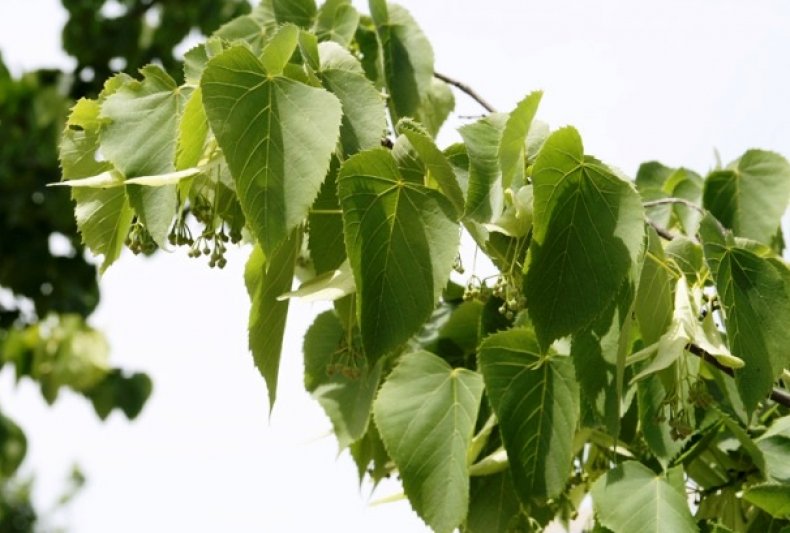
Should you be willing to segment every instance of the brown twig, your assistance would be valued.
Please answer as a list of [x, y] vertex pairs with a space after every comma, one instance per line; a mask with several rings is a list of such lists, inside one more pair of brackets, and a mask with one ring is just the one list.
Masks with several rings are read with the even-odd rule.
[[457, 88], [468, 95], [490, 113], [496, 112], [495, 108], [470, 87], [464, 83], [440, 73], [434, 71], [434, 77]]
[[[699, 357], [706, 362], [720, 370], [729, 376], [734, 377], [735, 373], [733, 369], [723, 365], [714, 357], [709, 353], [700, 347], [692, 343], [687, 345], [686, 348], [689, 352]], [[790, 407], [790, 391], [774, 387], [770, 395], [770, 399], [786, 407]]]
[[676, 237], [666, 229], [660, 226], [651, 220], [647, 218], [647, 223], [653, 228], [660, 237], [664, 239], [670, 241]]

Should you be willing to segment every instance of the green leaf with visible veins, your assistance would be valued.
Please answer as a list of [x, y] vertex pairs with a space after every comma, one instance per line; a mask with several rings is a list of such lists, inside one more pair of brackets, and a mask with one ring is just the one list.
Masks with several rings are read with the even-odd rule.
[[179, 128], [178, 144], [176, 158], [176, 170], [182, 170], [197, 166], [201, 159], [208, 135], [209, 128], [207, 118], [202, 103], [202, 92], [198, 87], [192, 93], [185, 105]]
[[511, 474], [507, 470], [496, 474], [476, 477], [471, 480], [469, 513], [463, 529], [463, 533], [511, 533], [518, 530], [513, 528], [513, 524], [518, 521], [521, 514], [521, 506], [514, 489]]
[[306, 29], [311, 27], [316, 17], [317, 12], [317, 8], [314, 0], [262, 0], [260, 5], [253, 12], [254, 16], [256, 13], [262, 20], [274, 20], [278, 24], [284, 24], [291, 23]]
[[705, 180], [703, 196], [704, 207], [736, 235], [767, 243], [774, 237], [790, 200], [790, 165], [784, 157], [773, 152], [758, 150], [749, 150], [725, 169], [712, 172]]
[[647, 228], [648, 242], [647, 251], [641, 272], [635, 303], [635, 312], [644, 344], [649, 345], [657, 342], [668, 328], [672, 319], [674, 304], [672, 292], [673, 272], [665, 256], [659, 237], [653, 228]]
[[271, 77], [281, 75], [284, 69], [297, 47], [299, 38], [299, 29], [292, 24], [286, 24], [280, 27], [263, 49], [260, 58], [261, 64], [266, 73]]
[[444, 360], [429, 352], [417, 351], [403, 356], [382, 387], [374, 404], [375, 419], [386, 448], [399, 470], [406, 494], [415, 510], [436, 532], [449, 532], [459, 526], [466, 516], [469, 499], [469, 482], [467, 451], [471, 441], [483, 390], [483, 382], [480, 374], [461, 368], [452, 369]]
[[[102, 273], [119, 257], [134, 214], [130, 206], [124, 186], [106, 189], [76, 188], [71, 190], [72, 198], [76, 201], [75, 218], [83, 241], [94, 254], [103, 254], [104, 258], [100, 269]], [[99, 145], [98, 131], [99, 125], [99, 106], [97, 101], [83, 99], [75, 104], [61, 141], [60, 150], [60, 162], [63, 181], [93, 176], [114, 169], [108, 161], [97, 161], [96, 155]]]
[[524, 171], [526, 152], [526, 140], [533, 120], [542, 97], [542, 91], [535, 91], [524, 98], [510, 114], [503, 131], [498, 153], [502, 172], [502, 183], [505, 188], [512, 186], [516, 188], [524, 185]]
[[622, 180], [603, 164], [584, 154], [581, 138], [575, 128], [567, 127], [552, 134], [546, 141], [536, 159], [533, 175], [534, 199], [533, 237], [531, 242], [526, 273], [526, 291], [528, 309], [540, 344], [545, 350], [554, 340], [575, 332], [586, 326], [609, 305], [636, 261], [643, 245], [644, 231], [644, 212], [638, 195], [631, 184]]
[[251, 304], [249, 319], [249, 345], [256, 366], [266, 381], [268, 391], [270, 410], [272, 409], [276, 398], [278, 377], [282, 346], [289, 304], [289, 300], [279, 301], [278, 297], [291, 289], [297, 256], [301, 247], [301, 231], [297, 228], [269, 257], [265, 256], [260, 246], [255, 246], [246, 265], [244, 277]]
[[[150, 65], [141, 69], [143, 81], [129, 80], [101, 104], [102, 117], [110, 120], [101, 131], [101, 152], [128, 178], [164, 174], [175, 171], [177, 140], [179, 136], [180, 119], [191, 90], [178, 87], [169, 75], [158, 66]], [[157, 244], [162, 247], [166, 246], [167, 236], [177, 209], [176, 185], [153, 187], [127, 185], [131, 205]]]
[[367, 356], [375, 359], [404, 343], [428, 319], [446, 283], [457, 252], [459, 239], [458, 225], [453, 219], [451, 206], [441, 193], [419, 184], [404, 180], [391, 153], [384, 149], [375, 149], [357, 154], [344, 163], [338, 176], [338, 194], [342, 207], [346, 246], [357, 288], [357, 307], [363, 343]]
[[787, 348], [790, 344], [790, 274], [784, 261], [761, 257], [750, 250], [736, 246], [719, 233], [719, 229], [711, 216], [707, 215], [701, 222], [700, 235], [704, 245], [705, 258], [716, 282], [719, 297], [722, 307], [730, 351], [745, 362], [745, 366], [736, 372], [736, 381], [747, 411], [753, 411], [759, 402], [768, 396], [775, 380], [784, 368], [790, 367], [790, 354]]
[[[381, 365], [368, 366], [364, 358], [345, 343], [346, 332], [337, 316], [330, 310], [318, 316], [306, 333], [304, 341], [304, 351], [305, 369], [304, 376], [305, 388], [321, 405], [331, 422], [341, 450], [363, 436], [367, 430], [374, 397], [381, 373]], [[360, 374], [355, 376], [343, 374], [343, 369], [332, 368], [346, 364], [348, 369], [356, 369]]]
[[504, 114], [491, 114], [474, 123], [460, 127], [459, 132], [463, 139], [469, 161], [469, 170], [465, 216], [477, 222], [487, 223], [498, 217], [502, 212], [504, 200], [501, 171], [499, 161], [499, 146], [508, 116]]
[[270, 255], [305, 218], [325, 176], [337, 141], [342, 115], [340, 102], [331, 93], [286, 78], [268, 75], [260, 61], [246, 47], [234, 47], [211, 59], [206, 67], [201, 82], [204, 103], [211, 127], [225, 156], [236, 184], [236, 189], [245, 215], [265, 253]]
[[353, 38], [360, 20], [360, 16], [349, 0], [327, 0], [318, 10], [314, 31], [319, 41], [333, 40], [345, 48], [349, 46]]
[[743, 495], [744, 500], [757, 506], [764, 510], [776, 518], [785, 519], [790, 519], [790, 485], [786, 484], [763, 483], [748, 487], [745, 491]]
[[396, 129], [408, 139], [410, 144], [434, 179], [456, 209], [459, 215], [464, 211], [464, 197], [452, 166], [447, 158], [438, 148], [432, 138], [414, 124], [404, 120], [399, 123]]
[[337, 269], [347, 259], [343, 235], [343, 225], [339, 202], [337, 195], [337, 175], [340, 164], [337, 158], [333, 156], [328, 174], [313, 205], [308, 220], [310, 230], [308, 237], [308, 248], [317, 275]]
[[434, 65], [434, 54], [430, 43], [407, 10], [400, 6], [388, 3], [384, 0], [370, 0], [370, 9], [372, 18], [375, 24], [382, 50], [384, 78], [390, 97], [390, 109], [393, 123], [397, 123], [399, 119], [407, 116], [417, 118], [420, 107], [431, 89]]
[[541, 351], [532, 331], [522, 327], [491, 335], [482, 344], [478, 353], [478, 362], [493, 409], [499, 419], [501, 436], [508, 455], [513, 482], [520, 499], [527, 505], [532, 498], [554, 498], [562, 492], [571, 470], [573, 455], [572, 444], [579, 416], [579, 389], [571, 360], [567, 357], [554, 355], [541, 359]]
[[591, 491], [596, 515], [600, 523], [614, 533], [631, 533], [635, 531], [646, 533], [660, 533], [664, 532], [683, 533], [696, 533], [698, 529], [693, 519], [686, 500], [686, 494], [678, 492], [664, 477], [656, 474], [644, 465], [634, 461], [628, 461], [607, 472], [594, 483]]
[[444, 123], [455, 108], [455, 97], [447, 83], [434, 77], [417, 114], [418, 120], [423, 124], [431, 136], [435, 138]]
[[319, 54], [321, 62], [320, 78], [324, 87], [338, 97], [343, 107], [343, 116], [340, 137], [344, 155], [348, 157], [360, 151], [379, 146], [386, 131], [386, 103], [379, 91], [366, 77], [359, 61], [346, 50], [333, 42], [319, 44]]

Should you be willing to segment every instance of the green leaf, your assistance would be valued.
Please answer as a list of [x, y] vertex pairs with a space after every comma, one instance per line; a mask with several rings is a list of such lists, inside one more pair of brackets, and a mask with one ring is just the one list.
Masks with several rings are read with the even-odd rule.
[[208, 122], [202, 102], [202, 90], [198, 87], [192, 93], [185, 105], [179, 126], [175, 169], [182, 170], [197, 166], [202, 158], [209, 130]]
[[483, 381], [479, 374], [465, 369], [453, 369], [442, 359], [428, 352], [420, 351], [404, 355], [382, 387], [374, 405], [376, 423], [386, 447], [399, 470], [407, 496], [415, 510], [426, 523], [437, 532], [449, 532], [458, 527], [466, 516], [469, 498], [469, 478], [467, 460], [467, 450], [471, 441], [483, 390]]
[[675, 263], [691, 285], [698, 284], [704, 272], [706, 272], [703, 251], [700, 244], [682, 236], [677, 236], [663, 248], [667, 259], [671, 259]]
[[508, 116], [504, 114], [491, 114], [476, 122], [463, 126], [459, 130], [464, 142], [469, 160], [469, 170], [467, 199], [465, 217], [483, 223], [490, 222], [502, 212], [504, 202], [501, 171], [498, 156], [500, 142]]
[[405, 136], [433, 178], [451, 202], [459, 215], [463, 212], [464, 206], [463, 193], [459, 185], [453, 169], [448, 160], [428, 135], [407, 121], [401, 121], [397, 127], [398, 131]]
[[418, 121], [423, 124], [431, 136], [435, 138], [444, 123], [455, 108], [455, 97], [448, 84], [443, 81], [433, 77], [429, 88], [417, 114]]
[[524, 172], [526, 152], [526, 140], [533, 120], [542, 97], [542, 91], [535, 91], [523, 99], [510, 114], [502, 134], [501, 142], [499, 148], [499, 159], [502, 172], [502, 182], [504, 188], [524, 186]]
[[[679, 198], [684, 199], [696, 205], [700, 205], [702, 201], [702, 193], [703, 181], [701, 177], [694, 172], [684, 168], [677, 168], [668, 178], [664, 188], [670, 197]], [[686, 234], [692, 236], [696, 234], [701, 217], [700, 211], [684, 204], [677, 203], [672, 205], [673, 217], [678, 220], [679, 225]]]
[[268, 391], [270, 411], [273, 407], [276, 397], [279, 368], [289, 302], [285, 300], [277, 300], [279, 296], [291, 289], [296, 261], [301, 245], [301, 231], [297, 228], [288, 239], [267, 258], [259, 245], [255, 246], [245, 267], [245, 282], [251, 301], [249, 320], [249, 344], [255, 364], [266, 382]]
[[745, 362], [745, 366], [736, 373], [736, 381], [747, 410], [752, 412], [759, 402], [767, 397], [775, 379], [785, 367], [790, 367], [790, 355], [787, 350], [790, 343], [790, 295], [790, 274], [786, 265], [780, 260], [767, 259], [725, 240], [712, 218], [708, 215], [702, 222], [700, 230], [706, 260], [713, 275], [722, 307], [731, 353]]
[[351, 444], [349, 451], [357, 467], [359, 477], [360, 485], [364, 479], [365, 474], [369, 474], [373, 482], [374, 487], [384, 478], [389, 477], [391, 470], [391, 461], [382, 441], [374, 421], [370, 420], [367, 431], [362, 438]]
[[311, 87], [286, 78], [269, 76], [262, 65], [249, 50], [243, 47], [234, 47], [210, 60], [204, 72], [201, 83], [204, 105], [212, 128], [233, 175], [241, 205], [247, 219], [266, 254], [271, 254], [304, 219], [325, 177], [338, 135], [342, 115], [341, 106], [336, 97], [322, 89]]
[[337, 175], [340, 163], [337, 158], [333, 156], [327, 177], [323, 183], [309, 215], [309, 224], [308, 247], [316, 274], [334, 271], [346, 260], [346, 252], [343, 237], [343, 225], [339, 202], [337, 195]]
[[[268, 39], [272, 30], [277, 25], [269, 5], [268, 12], [264, 8], [263, 2], [251, 14], [238, 17], [226, 23], [213, 33], [211, 39], [217, 42], [227, 42], [233, 44], [241, 42], [246, 43], [256, 54], [260, 52]], [[201, 57], [198, 52], [192, 58], [193, 62], [190, 66], [190, 77], [194, 77], [195, 66], [200, 68]]]
[[671, 461], [682, 449], [683, 441], [673, 438], [670, 426], [663, 421], [669, 420], [671, 414], [670, 407], [666, 402], [668, 392], [664, 385], [660, 375], [653, 375], [637, 383], [637, 395], [639, 419], [643, 437], [650, 450], [665, 470]]
[[623, 285], [610, 305], [591, 325], [573, 336], [570, 351], [581, 393], [583, 422], [593, 427], [603, 423], [612, 437], [619, 434], [622, 415], [622, 375], [618, 373], [621, 352], [630, 349], [631, 309], [634, 291], [632, 282], [628, 280]]
[[715, 171], [706, 178], [704, 188], [704, 207], [736, 235], [767, 243], [771, 243], [790, 200], [790, 165], [785, 158], [776, 153], [759, 150], [749, 150], [723, 170]]
[[[180, 119], [191, 90], [178, 87], [169, 75], [158, 66], [150, 65], [142, 68], [143, 81], [129, 80], [114, 93], [106, 98], [101, 107], [102, 116], [110, 121], [101, 130], [101, 152], [127, 178], [164, 174], [175, 171], [177, 140], [179, 136]], [[177, 208], [176, 186], [146, 187], [131, 184], [128, 188], [130, 203], [154, 240], [161, 247], [165, 247], [169, 230]]]
[[346, 342], [346, 333], [340, 321], [332, 311], [327, 311], [318, 316], [305, 335], [304, 346], [305, 368], [305, 388], [319, 402], [332, 423], [341, 450], [363, 436], [367, 430], [374, 397], [378, 385], [381, 372], [381, 365], [367, 366], [365, 358]]
[[[667, 197], [667, 193], [664, 189], [664, 184], [674, 170], [656, 161], [652, 161], [641, 164], [637, 172], [635, 183], [640, 195], [645, 202], [659, 200]], [[646, 214], [648, 218], [659, 226], [665, 228], [669, 228], [672, 211], [672, 204], [662, 204], [646, 208]]]
[[597, 518], [600, 523], [614, 533], [629, 533], [636, 531], [647, 533], [653, 532], [696, 533], [698, 529], [691, 515], [684, 493], [679, 493], [663, 476], [659, 476], [642, 464], [632, 461], [628, 461], [607, 472], [594, 483], [591, 491]]
[[773, 516], [780, 519], [790, 519], [790, 485], [784, 484], [762, 483], [764, 484], [753, 485], [744, 490], [743, 499], [764, 510]]
[[530, 247], [525, 290], [529, 311], [540, 345], [545, 348], [554, 340], [577, 331], [590, 323], [613, 299], [638, 257], [644, 238], [644, 215], [640, 199], [631, 185], [618, 177], [601, 163], [584, 155], [581, 139], [575, 129], [567, 127], [554, 133], [547, 139], [536, 160], [533, 173], [534, 203], [533, 235]]
[[338, 180], [338, 193], [342, 207], [346, 246], [356, 282], [358, 312], [363, 343], [367, 355], [374, 359], [401, 345], [428, 319], [446, 283], [457, 252], [459, 235], [457, 225], [452, 218], [452, 208], [440, 193], [416, 183], [404, 181], [390, 152], [384, 149], [375, 149], [354, 155], [342, 166]]
[[22, 462], [27, 452], [27, 440], [24, 433], [21, 429], [14, 421], [0, 413], [0, 474], [5, 481], [13, 476]]
[[478, 353], [479, 367], [483, 375], [489, 399], [500, 423], [500, 432], [510, 460], [510, 469], [516, 490], [522, 502], [529, 503], [532, 498], [552, 498], [558, 496], [564, 488], [571, 470], [573, 455], [572, 444], [579, 416], [579, 390], [571, 360], [562, 356], [541, 357], [541, 351], [532, 332], [526, 329], [515, 329], [489, 336], [482, 344]]
[[314, 31], [320, 41], [333, 40], [345, 48], [349, 46], [353, 38], [360, 20], [360, 16], [349, 0], [327, 0], [318, 10]]
[[261, 4], [256, 10], [262, 19], [274, 20], [279, 24], [285, 24], [290, 23], [303, 28], [308, 29], [313, 25], [317, 12], [317, 8], [314, 0], [262, 0]]
[[325, 88], [337, 96], [342, 105], [343, 115], [340, 137], [344, 155], [348, 157], [360, 151], [379, 146], [386, 131], [386, 103], [379, 91], [365, 76], [360, 62], [347, 51], [335, 43], [320, 43], [319, 48], [321, 63], [320, 78]]
[[521, 514], [521, 507], [513, 486], [512, 478], [509, 471], [493, 475], [474, 477], [471, 481], [469, 513], [463, 531], [465, 533], [509, 533], [513, 531], [512, 525]]
[[790, 483], [790, 439], [790, 415], [774, 420], [766, 432], [755, 440], [757, 446], [762, 453], [765, 460], [765, 467], [766, 473], [769, 478], [782, 483]]
[[[134, 214], [132, 210], [124, 187], [105, 189], [72, 189], [72, 198], [76, 201], [75, 218], [83, 241], [94, 254], [102, 254], [104, 258], [100, 269], [102, 273], [119, 257]], [[98, 145], [99, 108], [96, 102], [81, 99], [74, 107], [69, 124], [64, 131], [60, 148], [60, 162], [63, 180], [67, 181], [96, 175], [113, 169], [112, 165], [105, 161], [97, 161], [96, 156]]]
[[419, 109], [431, 89], [433, 76], [434, 62], [433, 49], [422, 31], [407, 10], [400, 6], [388, 3], [384, 0], [370, 0], [370, 9], [372, 18], [375, 24], [382, 50], [384, 79], [390, 96], [390, 109], [393, 123], [397, 123], [399, 119], [407, 116], [417, 118]]
[[673, 273], [667, 262], [659, 237], [654, 229], [648, 227], [647, 234], [648, 240], [647, 251], [642, 268], [635, 304], [635, 312], [644, 344], [649, 345], [657, 342], [669, 326], [672, 319], [673, 306], [672, 283]]
[[278, 30], [264, 48], [260, 56], [261, 65], [269, 77], [280, 76], [297, 47], [299, 39], [299, 29], [295, 26], [291, 24], [286, 24], [279, 28]]

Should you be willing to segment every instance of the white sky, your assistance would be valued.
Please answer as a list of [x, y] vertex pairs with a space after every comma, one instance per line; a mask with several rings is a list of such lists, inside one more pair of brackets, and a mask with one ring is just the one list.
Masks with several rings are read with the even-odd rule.
[[[293, 306], [286, 341], [278, 404], [269, 423], [265, 388], [246, 349], [247, 298], [241, 277], [247, 250], [232, 251], [225, 271], [215, 271], [179, 252], [145, 261], [127, 254], [101, 279], [102, 303], [92, 322], [110, 336], [114, 364], [151, 373], [156, 389], [140, 419], [131, 425], [119, 414], [100, 424], [87, 401], [64, 394], [54, 408], [48, 408], [30, 384], [14, 389], [10, 373], [0, 374], [0, 400], [4, 410], [21, 422], [32, 443], [25, 469], [36, 473], [39, 485], [36, 495], [43, 505], [52, 501], [74, 460], [84, 468], [89, 484], [62, 519], [74, 530], [87, 533], [154, 531], [300, 531], [393, 532], [425, 530], [406, 502], [369, 507], [369, 486], [358, 491], [355, 468], [346, 454], [339, 456], [320, 407], [303, 392], [301, 381], [301, 337], [317, 308]], [[588, 152], [634, 176], [640, 162], [656, 158], [669, 165], [683, 165], [704, 173], [714, 164], [714, 147], [727, 163], [749, 148], [760, 147], [790, 154], [790, 4], [782, 1], [703, 0], [665, 0], [658, 2], [606, 1], [404, 0], [435, 46], [437, 70], [467, 82], [504, 112], [534, 88], [546, 91], [538, 117], [556, 127], [571, 123], [580, 130]], [[63, 64], [68, 60], [60, 50], [59, 33], [65, 18], [57, 0], [0, 0], [0, 51], [13, 70]], [[467, 115], [481, 112], [473, 102], [458, 94], [458, 114]], [[374, 498], [397, 492], [394, 484], [379, 490]], [[449, 143], [455, 135], [445, 132], [443, 139]]]

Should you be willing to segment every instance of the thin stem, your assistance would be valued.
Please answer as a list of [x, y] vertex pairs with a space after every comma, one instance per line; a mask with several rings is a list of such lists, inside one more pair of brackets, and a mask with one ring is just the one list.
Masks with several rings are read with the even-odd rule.
[[469, 96], [490, 113], [494, 113], [496, 112], [495, 108], [470, 87], [461, 81], [451, 78], [443, 74], [434, 71], [434, 77], [457, 88]]
[[[708, 212], [704, 208], [693, 202], [682, 198], [672, 197], [650, 201], [642, 203], [644, 207], [651, 207], [663, 205], [678, 204], [683, 205], [698, 212], [704, 217]], [[727, 230], [718, 219], [712, 217], [716, 224], [722, 236], [726, 236]]]
[[[700, 347], [694, 344], [690, 344], [685, 347], [689, 352], [699, 357], [708, 363], [730, 376], [734, 378], [735, 374], [733, 369], [723, 365], [716, 360], [717, 359]], [[786, 407], [790, 407], [790, 392], [779, 388], [773, 388], [769, 396], [771, 400]]]
[[699, 212], [704, 215], [706, 212], [703, 208], [695, 203], [688, 200], [681, 198], [673, 197], [669, 197], [656, 200], [649, 201], [642, 203], [646, 207], [651, 207], [663, 205], [676, 204], [681, 204], [686, 206]]
[[647, 222], [656, 232], [660, 237], [666, 240], [671, 241], [676, 237], [666, 229], [660, 226], [651, 220], [648, 219]]

